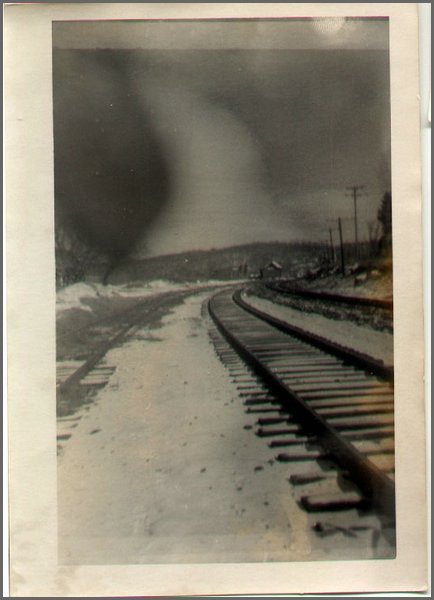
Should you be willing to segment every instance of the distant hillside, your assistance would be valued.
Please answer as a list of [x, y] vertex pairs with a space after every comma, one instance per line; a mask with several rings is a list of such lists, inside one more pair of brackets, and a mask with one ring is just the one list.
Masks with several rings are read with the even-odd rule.
[[128, 260], [116, 266], [108, 277], [107, 283], [117, 284], [135, 281], [148, 281], [160, 279], [177, 282], [213, 279], [234, 279], [258, 275], [260, 270], [273, 260], [283, 267], [282, 275], [292, 275], [310, 263], [324, 252], [324, 246], [317, 244], [276, 243], [258, 243], [204, 251], [191, 251], [183, 253], [153, 257], [137, 260]]

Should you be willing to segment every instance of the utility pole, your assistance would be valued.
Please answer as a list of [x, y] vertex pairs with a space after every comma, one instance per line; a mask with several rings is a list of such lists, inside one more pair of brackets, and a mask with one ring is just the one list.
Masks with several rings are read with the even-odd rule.
[[340, 243], [341, 264], [342, 277], [346, 276], [345, 275], [345, 271], [344, 252], [343, 242], [342, 229], [341, 220], [342, 219], [338, 218], [338, 224]]
[[331, 257], [333, 264], [335, 261], [335, 251], [333, 241], [332, 229], [330, 227], [329, 229], [330, 242], [331, 250]]
[[357, 198], [363, 196], [367, 196], [366, 192], [365, 194], [360, 191], [366, 187], [362, 185], [356, 186], [349, 186], [345, 189], [351, 190], [351, 192], [345, 194], [345, 195], [353, 198], [354, 202], [354, 217], [355, 239], [355, 250], [356, 258], [360, 257], [359, 256], [358, 237], [358, 231], [357, 208]]

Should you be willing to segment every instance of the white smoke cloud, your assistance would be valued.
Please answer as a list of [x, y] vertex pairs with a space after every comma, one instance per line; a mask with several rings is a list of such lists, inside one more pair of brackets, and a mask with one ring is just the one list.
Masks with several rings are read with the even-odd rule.
[[201, 95], [171, 84], [147, 80], [145, 94], [147, 109], [152, 113], [155, 126], [166, 148], [172, 170], [172, 195], [167, 206], [147, 232], [145, 242], [146, 252], [151, 254], [170, 253], [195, 248], [199, 249], [247, 243], [253, 240], [288, 239], [287, 224], [283, 226], [273, 211], [269, 196], [263, 185], [263, 165], [260, 151], [249, 128], [232, 113]]

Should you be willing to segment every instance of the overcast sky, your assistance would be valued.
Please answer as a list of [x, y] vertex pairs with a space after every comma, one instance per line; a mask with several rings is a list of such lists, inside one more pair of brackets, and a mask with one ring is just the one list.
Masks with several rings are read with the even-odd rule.
[[353, 201], [345, 195], [347, 186], [364, 185], [367, 195], [359, 199], [359, 235], [366, 238], [369, 220], [374, 222], [382, 194], [390, 188], [390, 129], [388, 21], [326, 19], [313, 21], [163, 22], [57, 23], [53, 26], [56, 187], [57, 212], [87, 231], [88, 238], [106, 249], [111, 246], [126, 254], [136, 242], [142, 253], [156, 254], [261, 241], [319, 240], [328, 238], [328, 227], [336, 227], [337, 216], [343, 217], [345, 237], [353, 239]]

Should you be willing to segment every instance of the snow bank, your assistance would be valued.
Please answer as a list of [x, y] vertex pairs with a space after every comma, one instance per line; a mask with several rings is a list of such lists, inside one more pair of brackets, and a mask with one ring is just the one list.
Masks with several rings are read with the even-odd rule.
[[180, 286], [166, 281], [159, 280], [146, 284], [141, 283], [116, 286], [114, 285], [104, 285], [97, 283], [88, 283], [80, 282], [66, 287], [57, 292], [56, 299], [56, 309], [57, 313], [72, 309], [74, 309], [92, 312], [92, 308], [87, 301], [102, 298], [109, 299], [115, 297], [121, 298], [142, 297], [151, 295], [159, 292], [168, 291], [181, 288]]
[[80, 282], [66, 287], [57, 292], [56, 297], [56, 312], [64, 311], [70, 309], [79, 309], [91, 312], [90, 306], [83, 304], [82, 299], [97, 297], [99, 294], [97, 289], [97, 285], [84, 283]]
[[80, 282], [66, 287], [58, 291], [56, 297], [56, 312], [58, 316], [65, 311], [73, 309], [89, 312], [93, 312], [93, 303], [88, 301], [100, 299], [116, 299], [139, 298], [146, 297], [170, 291], [192, 290], [212, 286], [218, 287], [232, 284], [243, 283], [244, 280], [230, 281], [212, 280], [179, 284], [163, 280], [157, 280], [147, 283], [139, 282], [135, 282], [119, 285], [105, 285], [98, 283], [90, 283]]

